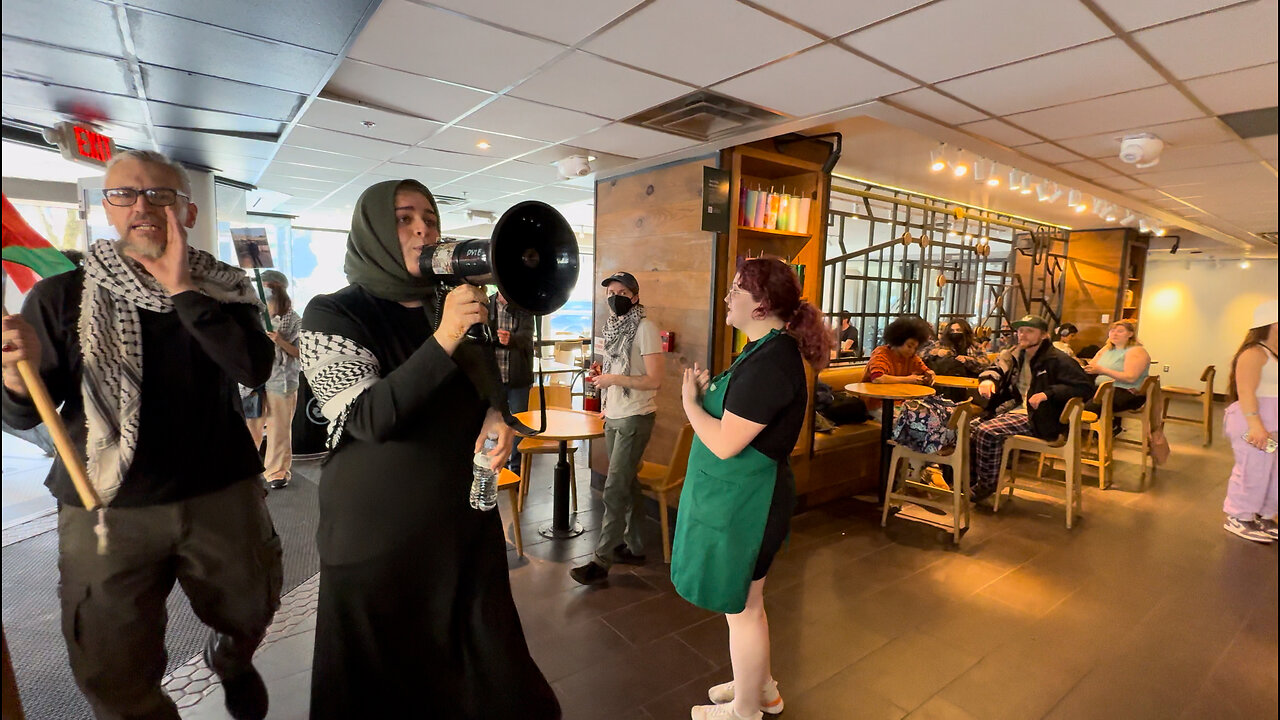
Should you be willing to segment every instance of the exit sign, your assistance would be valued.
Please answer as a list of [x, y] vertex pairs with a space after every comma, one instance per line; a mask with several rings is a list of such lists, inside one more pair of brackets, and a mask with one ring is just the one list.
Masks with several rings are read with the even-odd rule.
[[63, 157], [70, 160], [101, 167], [105, 166], [114, 154], [115, 146], [112, 138], [96, 131], [84, 124], [64, 122], [57, 125], [50, 134], [53, 141], [59, 148]]

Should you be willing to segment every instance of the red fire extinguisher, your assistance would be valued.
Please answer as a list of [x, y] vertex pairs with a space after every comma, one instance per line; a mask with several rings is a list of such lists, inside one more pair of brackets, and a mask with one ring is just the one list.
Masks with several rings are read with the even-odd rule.
[[599, 412], [601, 409], [601, 403], [600, 390], [592, 380], [600, 374], [601, 367], [599, 363], [594, 363], [584, 381], [584, 393], [583, 410], [591, 412]]

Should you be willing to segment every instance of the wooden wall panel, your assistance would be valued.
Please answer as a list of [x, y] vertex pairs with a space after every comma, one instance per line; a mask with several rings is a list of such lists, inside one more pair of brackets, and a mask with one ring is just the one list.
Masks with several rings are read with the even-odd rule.
[[[680, 387], [685, 364], [707, 364], [711, 339], [710, 332], [712, 271], [716, 234], [701, 230], [703, 168], [715, 162], [704, 159], [660, 168], [596, 184], [595, 273], [601, 279], [621, 269], [636, 275], [647, 316], [659, 330], [675, 332], [675, 352], [665, 354], [667, 370], [657, 397], [658, 409], [654, 432], [643, 458], [649, 461], [667, 464], [684, 420]], [[609, 311], [601, 288], [594, 307], [594, 327], [598, 337]], [[592, 447], [592, 471], [607, 473], [607, 458], [600, 448]]]
[[1064, 322], [1072, 322], [1081, 332], [1073, 341], [1073, 349], [1077, 351], [1088, 345], [1101, 345], [1106, 341], [1107, 327], [1118, 318], [1122, 268], [1125, 257], [1125, 229], [1073, 231], [1070, 235], [1066, 285], [1062, 316]]

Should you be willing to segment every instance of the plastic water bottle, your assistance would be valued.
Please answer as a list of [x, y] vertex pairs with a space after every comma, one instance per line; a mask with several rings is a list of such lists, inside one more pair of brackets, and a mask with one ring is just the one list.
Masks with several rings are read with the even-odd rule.
[[497, 446], [498, 438], [496, 433], [489, 433], [480, 452], [474, 456], [473, 467], [473, 482], [470, 492], [470, 506], [476, 509], [486, 511], [494, 510], [497, 503], [497, 473], [491, 469], [491, 459], [488, 453]]

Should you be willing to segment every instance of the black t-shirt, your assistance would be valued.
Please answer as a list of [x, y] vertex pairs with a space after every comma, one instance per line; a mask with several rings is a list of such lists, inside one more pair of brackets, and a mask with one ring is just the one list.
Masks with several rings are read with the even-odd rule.
[[845, 341], [853, 341], [853, 347], [848, 351], [841, 349], [841, 354], [850, 355], [856, 355], [861, 354], [861, 349], [860, 336], [858, 330], [851, 325], [840, 333], [840, 343], [842, 348]]
[[[725, 411], [766, 426], [749, 445], [774, 460], [785, 461], [794, 448], [803, 424], [808, 392], [803, 363], [796, 340], [789, 335], [784, 334], [769, 341], [740, 363], [733, 373], [725, 400]], [[755, 345], [747, 344], [744, 352]]]

